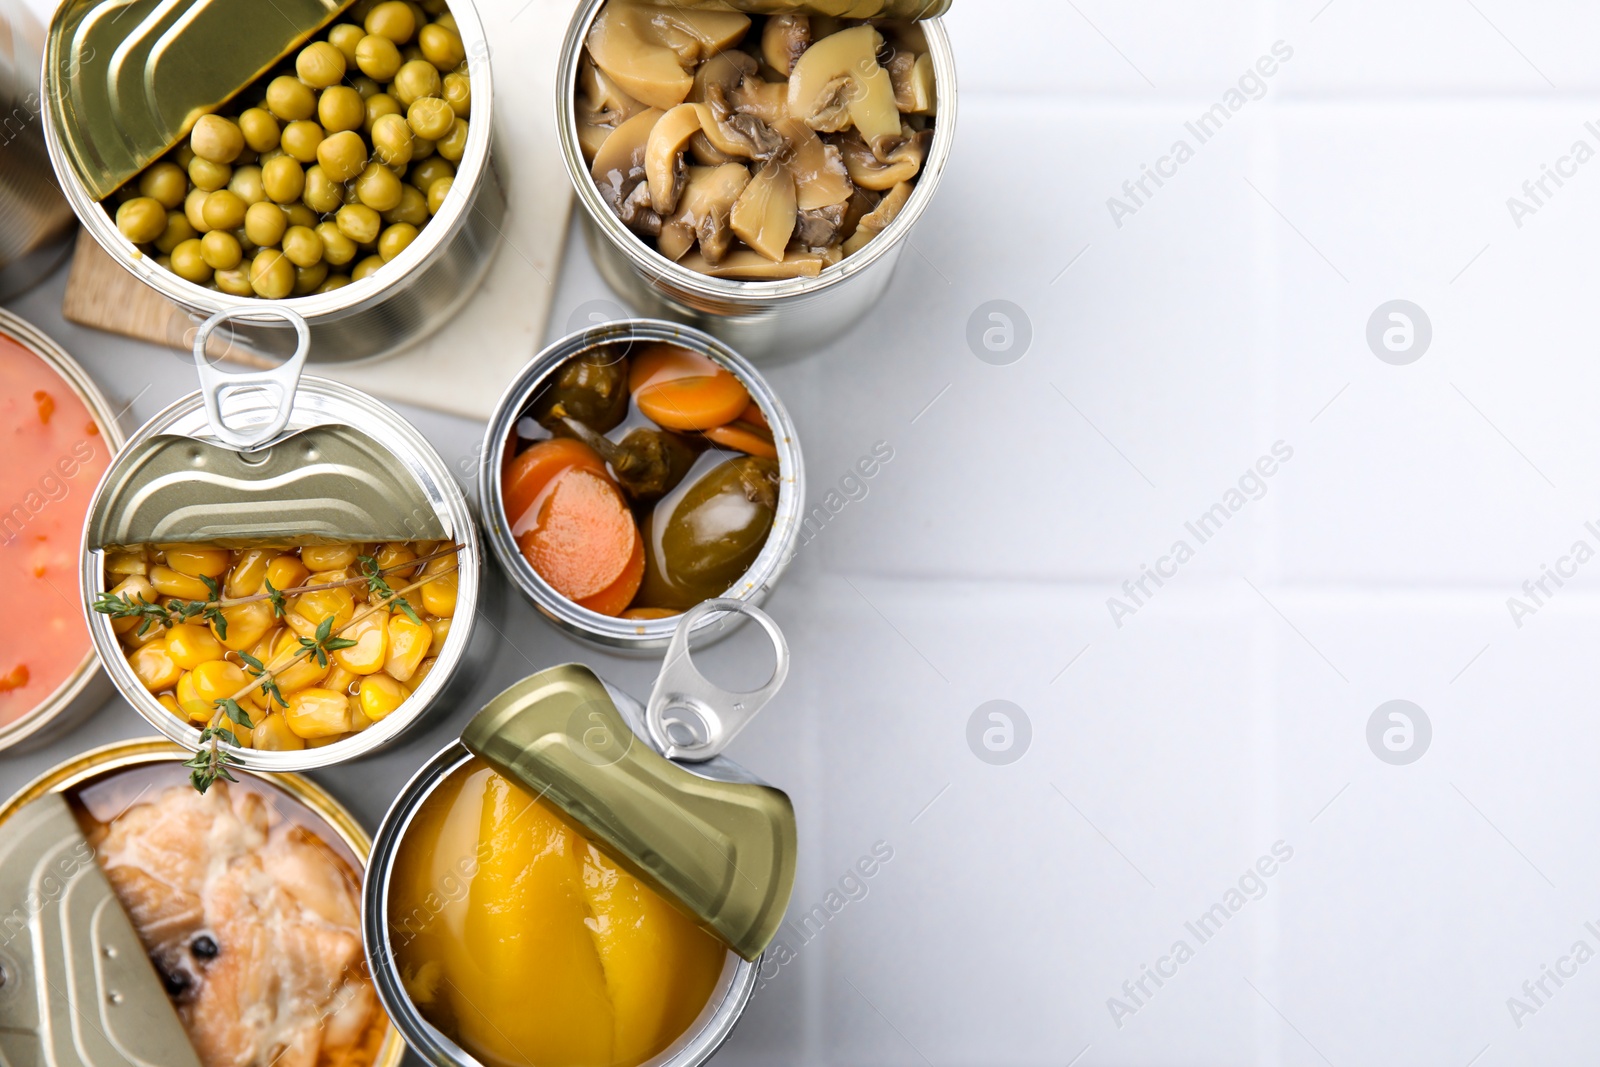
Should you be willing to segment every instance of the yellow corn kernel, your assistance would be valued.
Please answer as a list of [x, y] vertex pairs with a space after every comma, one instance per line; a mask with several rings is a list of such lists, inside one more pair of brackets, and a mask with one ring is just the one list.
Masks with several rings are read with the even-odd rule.
[[274, 589], [281, 590], [299, 587], [309, 574], [309, 570], [293, 555], [278, 555], [269, 562], [266, 572], [266, 580], [271, 582]]
[[[133, 575], [123, 580], [111, 590], [113, 596], [126, 597], [130, 600], [142, 600], [153, 605], [159, 601], [159, 594], [153, 585], [143, 575]], [[138, 616], [112, 620], [111, 624], [114, 632], [120, 635], [137, 630], [142, 621]], [[151, 629], [159, 629], [159, 625], [153, 624]]]
[[171, 693], [164, 693], [156, 698], [161, 705], [180, 719], [186, 719], [187, 717], [180, 707], [176, 698]]
[[156, 640], [164, 640], [168, 630], [157, 622], [152, 621], [149, 627], [140, 632], [140, 627], [136, 625], [121, 636], [122, 643], [130, 650], [137, 648]]
[[194, 577], [202, 576], [216, 578], [228, 570], [231, 555], [228, 550], [200, 544], [170, 544], [158, 546], [165, 553], [166, 567], [184, 575]]
[[278, 640], [267, 666], [275, 672], [275, 680], [280, 691], [287, 697], [292, 697], [295, 692], [319, 686], [329, 673], [329, 667], [318, 663], [314, 654], [307, 655], [295, 663], [295, 658], [303, 649], [296, 634], [287, 630]]
[[268, 566], [275, 553], [269, 549], [258, 548], [246, 550], [232, 567], [225, 585], [225, 592], [230, 597], [243, 597], [255, 595], [263, 591], [263, 583], [268, 571]]
[[362, 680], [358, 698], [361, 711], [369, 721], [378, 722], [402, 705], [409, 695], [405, 687], [391, 677], [381, 674], [368, 677]]
[[214, 660], [199, 665], [191, 673], [196, 696], [213, 707], [215, 701], [226, 698], [233, 698], [250, 683], [251, 679], [240, 666], [226, 660]]
[[389, 646], [383, 670], [397, 681], [404, 682], [410, 679], [427, 653], [432, 641], [432, 632], [426, 623], [414, 623], [406, 615], [397, 613], [389, 617], [387, 625]]
[[347, 732], [347, 719], [348, 699], [345, 694], [319, 688], [309, 688], [290, 696], [289, 708], [284, 714], [290, 729], [302, 739], [311, 739], [333, 737]]
[[[435, 616], [452, 617], [456, 608], [459, 572], [452, 570], [436, 579], [428, 582], [421, 587], [421, 599], [426, 610]], [[424, 576], [434, 575], [456, 566], [456, 555], [452, 554], [429, 562], [424, 571]]]
[[428, 655], [435, 656], [440, 653], [448, 639], [451, 625], [451, 618], [435, 618], [426, 620], [432, 635], [432, 639], [429, 650]]
[[141, 684], [152, 693], [159, 693], [173, 688], [179, 680], [182, 672], [168, 652], [166, 641], [162, 639], [148, 643], [132, 651], [128, 657], [129, 664]]
[[258, 750], [278, 751], [302, 750], [305, 746], [305, 741], [290, 728], [284, 715], [280, 713], [273, 713], [263, 717], [257, 721], [251, 733], [252, 747]]
[[[375, 558], [380, 570], [387, 571], [391, 568], [402, 568], [417, 558], [417, 554], [409, 544], [402, 542], [385, 543], [378, 549]], [[404, 576], [404, 571], [395, 571], [393, 576]]]
[[180, 716], [196, 724], [203, 724], [209, 720], [216, 709], [201, 699], [195, 691], [193, 671], [184, 673], [177, 683], [175, 694], [175, 700]]
[[110, 549], [106, 552], [104, 568], [106, 574], [120, 578], [132, 575], [143, 575], [147, 573], [149, 564], [144, 546], [135, 546], [134, 548], [120, 549]]
[[278, 625], [270, 602], [262, 600], [220, 609], [226, 624], [226, 636], [217, 633], [215, 622], [210, 625], [225, 648], [231, 651], [242, 651], [255, 645]]
[[334, 651], [331, 655], [336, 664], [355, 674], [370, 675], [384, 669], [388, 648], [388, 638], [383, 609], [365, 615], [340, 632], [339, 637], [357, 642], [354, 646]]
[[171, 627], [167, 635], [168, 650], [175, 663], [185, 670], [193, 670], [202, 663], [223, 659], [227, 651], [206, 625], [194, 623], [179, 623]]
[[347, 669], [336, 661], [333, 665], [325, 679], [320, 683], [320, 687], [348, 694], [354, 693], [361, 676]]
[[326, 618], [332, 617], [334, 631], [351, 621], [354, 611], [354, 598], [348, 586], [312, 590], [294, 597], [289, 604], [290, 613], [299, 615], [313, 625], [313, 630]]
[[351, 544], [324, 546], [308, 546], [301, 549], [300, 557], [303, 564], [312, 572], [327, 571], [345, 568], [354, 564], [357, 559], [359, 546]]
[[430, 656], [424, 660], [410, 679], [405, 683], [408, 691], [414, 693], [419, 689], [438, 661], [436, 656]]
[[[253, 729], [246, 729], [235, 723], [222, 723], [223, 728], [228, 729], [238, 741], [238, 747], [242, 749], [254, 748], [253, 735]], [[251, 719], [255, 721], [255, 715]]]
[[346, 697], [347, 703], [347, 733], [360, 733], [372, 725], [373, 721], [366, 716], [362, 707], [359, 695]]

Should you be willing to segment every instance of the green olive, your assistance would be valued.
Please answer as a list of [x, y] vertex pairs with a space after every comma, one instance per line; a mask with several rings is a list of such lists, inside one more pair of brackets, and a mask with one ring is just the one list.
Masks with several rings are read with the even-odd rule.
[[315, 163], [317, 156], [317, 150], [326, 135], [322, 127], [313, 121], [301, 120], [291, 123], [283, 129], [281, 143], [283, 151], [302, 164]]
[[158, 162], [143, 173], [138, 181], [138, 191], [141, 196], [153, 198], [167, 209], [175, 209], [182, 204], [189, 189], [189, 178], [181, 168], [172, 162]]
[[285, 75], [273, 79], [266, 90], [266, 104], [271, 113], [281, 121], [290, 122], [309, 119], [316, 110], [316, 96], [312, 89], [293, 76]]
[[365, 32], [361, 27], [350, 23], [341, 23], [332, 27], [329, 32], [328, 41], [332, 46], [339, 50], [346, 62], [346, 70], [356, 67], [356, 49]]
[[285, 254], [297, 268], [303, 269], [312, 267], [323, 261], [324, 250], [322, 238], [312, 229], [302, 225], [296, 225], [289, 228], [282, 236], [282, 248]]
[[766, 541], [778, 506], [779, 464], [775, 460], [747, 455], [717, 463], [710, 452], [697, 463], [689, 478], [655, 507], [642, 527], [647, 567], [635, 606], [685, 609], [722, 594], [750, 568]]
[[248, 256], [252, 255], [261, 247], [251, 239], [246, 228], [242, 226], [235, 230], [231, 231], [232, 235], [238, 242], [241, 248], [243, 255]]
[[428, 209], [431, 215], [437, 215], [441, 209], [453, 186], [453, 178], [444, 178], [436, 181], [430, 186], [427, 196]]
[[338, 47], [327, 41], [318, 41], [304, 47], [296, 58], [295, 67], [300, 80], [313, 89], [325, 89], [337, 85], [343, 80], [347, 66], [346, 56]]
[[201, 239], [201, 249], [205, 262], [214, 270], [231, 270], [237, 268], [242, 259], [242, 246], [234, 235], [224, 230], [212, 230]]
[[434, 157], [413, 165], [408, 175], [408, 180], [423, 193], [427, 193], [434, 182], [442, 178], [452, 178], [455, 173], [454, 165], [442, 158]]
[[340, 274], [330, 275], [316, 291], [319, 293], [324, 293], [331, 292], [349, 285], [352, 280], [348, 275]]
[[422, 27], [418, 42], [424, 57], [438, 69], [443, 71], [454, 70], [465, 60], [465, 52], [460, 36], [452, 30], [435, 24]]
[[450, 105], [457, 117], [469, 119], [471, 111], [471, 83], [468, 75], [460, 73], [451, 73], [444, 76], [442, 84], [442, 96]]
[[220, 290], [231, 295], [247, 297], [256, 295], [255, 291], [250, 282], [248, 269], [240, 267], [230, 269], [214, 271], [214, 282]]
[[418, 44], [412, 43], [401, 48], [401, 56], [404, 63], [417, 62], [427, 62], [426, 58]]
[[319, 216], [303, 203], [299, 202], [285, 205], [288, 215], [290, 226], [295, 227], [314, 228], [320, 220]]
[[212, 228], [204, 221], [203, 207], [209, 193], [204, 190], [196, 188], [187, 195], [184, 202], [184, 213], [187, 220], [197, 233], [204, 234]]
[[442, 90], [442, 82], [438, 69], [424, 60], [414, 60], [404, 64], [396, 73], [389, 91], [407, 109], [416, 100], [439, 96]]
[[417, 137], [438, 141], [450, 133], [457, 119], [453, 110], [445, 100], [434, 96], [415, 100], [407, 110], [406, 122]]
[[335, 219], [338, 229], [347, 237], [359, 245], [369, 245], [375, 242], [381, 230], [381, 217], [372, 208], [357, 204], [343, 206], [338, 212]]
[[[317, 159], [320, 166], [330, 181], [337, 183], [347, 182], [362, 172], [368, 161], [367, 145], [360, 136], [351, 129], [328, 137], [318, 146]], [[317, 204], [310, 204], [315, 209]]]
[[414, 147], [412, 131], [407, 119], [396, 113], [381, 115], [373, 125], [370, 132], [374, 158], [386, 165], [397, 166], [408, 164], [412, 157]]
[[444, 11], [435, 19], [434, 24], [450, 30], [459, 34], [459, 28], [455, 18], [450, 12]]
[[245, 141], [239, 126], [232, 120], [216, 115], [204, 115], [196, 123], [191, 133], [189, 143], [196, 156], [216, 164], [227, 164], [233, 162], [244, 148]]
[[362, 73], [381, 83], [388, 82], [394, 78], [402, 65], [400, 53], [394, 42], [383, 36], [368, 34], [357, 46], [357, 65]]
[[244, 166], [236, 167], [227, 187], [248, 206], [260, 203], [267, 198], [264, 188], [262, 168], [252, 164]]
[[416, 18], [411, 8], [400, 0], [387, 0], [372, 9], [365, 21], [365, 27], [368, 34], [381, 36], [397, 44], [403, 44], [410, 40], [416, 31]]
[[354, 188], [361, 203], [380, 213], [391, 210], [400, 204], [402, 196], [402, 183], [394, 173], [381, 163], [374, 162], [369, 164], [354, 181]]
[[222, 189], [209, 193], [203, 208], [203, 215], [209, 227], [214, 230], [220, 229], [231, 230], [243, 225], [247, 206], [243, 200], [230, 190]]
[[116, 224], [123, 235], [136, 244], [146, 244], [154, 241], [164, 233], [167, 227], [167, 214], [164, 204], [152, 197], [136, 197], [123, 203], [116, 212]]
[[304, 189], [302, 196], [304, 204], [311, 210], [321, 214], [330, 214], [338, 210], [344, 204], [342, 184], [333, 182], [318, 164], [306, 169]]
[[572, 418], [596, 434], [605, 434], [622, 423], [629, 411], [629, 365], [627, 357], [614, 349], [594, 349], [566, 361], [535, 399], [531, 412], [538, 423], [550, 430], [566, 432], [561, 419]]
[[437, 151], [440, 156], [453, 163], [458, 163], [464, 155], [470, 130], [468, 120], [456, 119], [448, 135], [437, 141]]
[[375, 273], [384, 265], [384, 261], [379, 255], [372, 255], [362, 260], [355, 268], [352, 274], [353, 281], [361, 281]]
[[247, 211], [245, 221], [245, 230], [250, 240], [255, 244], [262, 247], [275, 246], [283, 239], [288, 226], [287, 213], [274, 202], [262, 202], [252, 205]]
[[172, 161], [186, 172], [195, 157], [193, 150], [185, 139], [174, 151]]
[[173, 273], [192, 283], [203, 284], [212, 280], [213, 270], [205, 260], [202, 250], [202, 241], [198, 239], [188, 239], [173, 249], [170, 255]]
[[366, 113], [364, 124], [364, 130], [369, 136], [379, 119], [387, 115], [398, 114], [403, 115], [403, 110], [395, 99], [384, 92], [379, 92], [365, 99]]
[[291, 295], [295, 282], [295, 267], [280, 250], [272, 249], [263, 249], [252, 259], [249, 270], [249, 281], [255, 293], [263, 298], [272, 300], [283, 299]]
[[428, 139], [414, 137], [413, 161], [419, 161], [435, 157], [436, 153], [436, 142]]
[[184, 214], [178, 211], [168, 211], [165, 231], [154, 241], [158, 251], [170, 256], [176, 246], [198, 236]]
[[294, 295], [308, 295], [316, 291], [322, 284], [328, 276], [329, 268], [326, 263], [319, 262], [308, 268], [297, 267], [295, 271], [295, 280], [293, 290]]
[[359, 250], [355, 242], [343, 233], [334, 222], [322, 222], [315, 229], [315, 233], [323, 242], [323, 258], [334, 267], [344, 266], [353, 261]]
[[267, 197], [278, 204], [290, 204], [300, 199], [304, 192], [306, 184], [305, 172], [300, 163], [292, 156], [282, 155], [268, 162], [262, 169], [262, 184]]
[[406, 223], [419, 227], [425, 225], [430, 216], [425, 195], [411, 185], [405, 183], [402, 187], [400, 203], [394, 208], [381, 214], [385, 224]]
[[279, 147], [281, 138], [280, 125], [270, 112], [261, 107], [247, 109], [239, 117], [238, 122], [243, 138], [250, 149], [258, 153], [265, 153]]
[[232, 168], [225, 164], [218, 164], [197, 156], [189, 164], [188, 172], [190, 180], [196, 187], [209, 193], [224, 187], [232, 177]]
[[406, 223], [397, 223], [387, 227], [381, 234], [378, 241], [378, 254], [385, 263], [390, 262], [404, 252], [415, 240], [419, 233], [417, 226]]
[[382, 92], [382, 86], [371, 78], [364, 75], [358, 75], [346, 79], [351, 87], [355, 89], [364, 101]]
[[322, 126], [331, 134], [362, 129], [366, 115], [366, 103], [354, 88], [340, 85], [326, 89], [321, 95], [318, 105], [318, 118]]

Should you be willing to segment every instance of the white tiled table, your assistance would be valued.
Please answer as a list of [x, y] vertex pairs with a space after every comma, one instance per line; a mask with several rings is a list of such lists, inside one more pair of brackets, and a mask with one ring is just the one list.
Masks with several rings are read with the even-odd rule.
[[[735, 746], [734, 757], [793, 793], [804, 846], [792, 918], [811, 910], [880, 841], [894, 856], [826, 925], [760, 993], [721, 1060], [730, 1064], [1573, 1064], [1591, 1061], [1600, 1028], [1600, 961], [1532, 1000], [1522, 989], [1582, 941], [1600, 953], [1600, 823], [1596, 559], [1517, 627], [1506, 601], [1565, 554], [1600, 514], [1600, 374], [1592, 328], [1600, 159], [1587, 163], [1518, 228], [1505, 200], [1595, 132], [1600, 13], [1574, 0], [1347, 0], [957, 3], [950, 21], [962, 72], [961, 135], [938, 199], [918, 229], [881, 314], [814, 358], [770, 372], [800, 425], [815, 502], [880, 440], [895, 457], [801, 554], [771, 607], [795, 646], [790, 687]], [[178, 356], [61, 324], [59, 276], [13, 306], [62, 340], [101, 380], [143, 419], [193, 386]], [[479, 700], [534, 668], [580, 657], [641, 694], [653, 667], [590, 652], [557, 635], [518, 600]], [[372, 825], [399, 783], [467, 720], [470, 700], [400, 749], [321, 780]], [[1380, 362], [1366, 342], [1368, 316], [1394, 298], [1415, 302], [1432, 321], [1432, 346], [1409, 366]], [[1416, 763], [1390, 766], [1368, 749], [1367, 719], [1389, 699], [1413, 700], [1431, 720], [1432, 744]], [[1024, 708], [1033, 734], [1024, 759], [1000, 767], [978, 760], [965, 738], [973, 710], [997, 698]], [[1032, 326], [1032, 347], [1009, 366], [980, 362], [966, 342], [969, 315], [995, 298], [1021, 306]], [[119, 700], [53, 749], [0, 763], [0, 793], [84, 745], [148, 731]], [[1281, 40], [1294, 52], [1204, 146], [1186, 129]], [[1205, 545], [1186, 530], [1281, 440], [1293, 454]], [[1182, 137], [1199, 150], [1119, 228], [1106, 203]], [[1278, 843], [1291, 857], [1205, 943], [1189, 929]], [[1196, 552], [1119, 627], [1106, 602], [1182, 538]], [[571, 244], [550, 334], [584, 301], [608, 296], [577, 240]], [[451, 463], [473, 453], [478, 425], [408, 411]], [[1162, 985], [1123, 993], [1182, 939], [1194, 951]], [[744, 633], [707, 654], [727, 670], [759, 643]], [[1510, 996], [1538, 1010], [1513, 1019]]]

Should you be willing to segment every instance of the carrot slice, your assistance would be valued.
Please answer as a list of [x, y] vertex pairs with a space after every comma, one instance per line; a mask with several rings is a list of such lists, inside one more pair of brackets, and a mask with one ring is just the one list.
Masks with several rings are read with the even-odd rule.
[[753, 425], [771, 434], [771, 428], [763, 412], [758, 403], [752, 401], [740, 415], [738, 420]]
[[505, 512], [514, 536], [523, 534], [538, 521], [540, 504], [547, 490], [558, 475], [575, 468], [589, 470], [605, 476], [606, 468], [604, 460], [587, 445], [572, 438], [555, 438], [539, 442], [505, 463], [502, 474], [502, 483]]
[[636, 594], [642, 582], [645, 570], [644, 539], [635, 532], [634, 548], [625, 568], [617, 580], [595, 595], [576, 601], [580, 606], [604, 615], [615, 617], [623, 612]]
[[617, 487], [604, 476], [587, 469], [568, 469], [556, 477], [538, 509], [537, 523], [518, 537], [519, 548], [538, 573], [563, 595], [577, 602], [603, 592], [623, 575], [636, 551], [641, 535]]
[[751, 403], [748, 392], [733, 374], [707, 357], [670, 344], [652, 344], [635, 355], [630, 370], [630, 390], [640, 411], [663, 428], [677, 430], [705, 430], [736, 419]]
[[705, 430], [704, 435], [707, 439], [720, 446], [752, 455], [777, 460], [779, 456], [771, 437], [740, 421]]

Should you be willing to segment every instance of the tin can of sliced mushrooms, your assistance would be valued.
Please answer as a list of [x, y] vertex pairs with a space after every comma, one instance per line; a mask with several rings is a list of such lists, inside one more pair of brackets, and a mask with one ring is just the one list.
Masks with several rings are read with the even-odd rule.
[[146, 422], [130, 439], [96, 489], [84, 531], [79, 585], [92, 640], [112, 683], [166, 737], [196, 752], [206, 748], [204, 728], [227, 729], [239, 744], [222, 741], [230, 762], [250, 771], [294, 771], [329, 766], [385, 748], [461, 685], [487, 653], [488, 635], [475, 626], [483, 597], [483, 560], [469, 504], [438, 453], [409, 422], [365, 393], [343, 384], [299, 375], [305, 359], [306, 326], [292, 318], [303, 341], [295, 359], [271, 373], [221, 375], [205, 364], [204, 345], [211, 330], [223, 316], [208, 320], [195, 339], [202, 386]]
[[[566, 363], [590, 353], [616, 353], [620, 359], [654, 344], [672, 345], [704, 358], [731, 373], [744, 388], [769, 425], [778, 467], [778, 492], [770, 528], [760, 552], [730, 587], [712, 594], [754, 606], [762, 604], [783, 576], [799, 544], [805, 489], [803, 457], [793, 419], [761, 373], [729, 345], [695, 328], [661, 320], [627, 319], [575, 332], [545, 348], [520, 372], [503, 393], [488, 424], [481, 452], [477, 495], [485, 537], [505, 573], [546, 618], [567, 633], [603, 648], [648, 654], [667, 647], [679, 619], [677, 611], [650, 618], [615, 617], [587, 609], [561, 593], [535, 569], [523, 553], [507, 511], [502, 472], [519, 440], [519, 426], [529, 421], [531, 407]], [[737, 613], [701, 617], [694, 636], [701, 641], [727, 633], [743, 620]]]
[[[879, 304], [916, 225], [935, 195], [955, 134], [958, 94], [953, 50], [941, 18], [916, 20], [919, 75], [932, 77], [931, 105], [921, 113], [933, 117], [928, 143], [916, 142], [924, 155], [908, 198], [876, 236], [841, 258], [826, 255], [813, 275], [757, 280], [713, 276], [685, 265], [696, 253], [674, 259], [662, 254], [622, 221], [590, 171], [576, 99], [588, 51], [586, 43], [608, 0], [583, 0], [569, 25], [563, 48], [557, 86], [557, 127], [566, 164], [580, 203], [588, 247], [605, 281], [643, 314], [683, 321], [712, 333], [752, 358], [780, 359], [808, 353], [840, 335]], [[830, 18], [940, 11], [948, 5], [927, 3], [775, 3], [768, 0], [702, 0], [678, 7], [744, 12], [805, 14]], [[775, 120], [782, 106], [754, 95], [747, 105], [735, 109], [734, 122], [762, 114]], [[695, 159], [706, 165], [738, 159], [716, 144], [696, 146]], [[753, 185], [760, 180], [760, 163], [752, 163]], [[697, 86], [690, 98], [697, 100], [704, 87]], [[640, 153], [640, 169], [649, 166]], [[844, 217], [856, 214], [852, 203]], [[899, 194], [885, 192], [885, 202]]]
[[[218, 1034], [231, 1039], [230, 1055], [263, 1063], [304, 1045], [354, 1067], [399, 1067], [406, 1044], [379, 1010], [357, 946], [360, 879], [371, 851], [371, 839], [344, 806], [310, 780], [289, 773], [266, 780], [250, 774], [202, 799], [186, 783], [185, 750], [162, 739], [145, 737], [92, 749], [52, 768], [0, 804], [0, 913], [7, 917], [0, 939], [0, 1026], [38, 1067], [123, 1067], [135, 1063], [199, 1067], [202, 1043], [214, 1063]], [[311, 932], [320, 953], [308, 984], [304, 961], [273, 947], [305, 944]], [[267, 1012], [274, 1025], [228, 1034], [238, 1012]], [[205, 988], [218, 970], [236, 983], [219, 996]], [[299, 899], [317, 911], [311, 929], [290, 903]], [[163, 849], [138, 848], [146, 834], [161, 834]], [[253, 940], [265, 929], [267, 945]]]
[[[351, 5], [348, 0], [298, 0], [294, 3], [217, 5], [198, 0], [113, 2], [109, 0], [71, 0], [60, 5], [50, 28], [44, 82], [43, 128], [51, 162], [73, 213], [112, 259], [187, 314], [194, 325], [222, 310], [246, 311], [264, 302], [257, 295], [239, 295], [183, 278], [119, 230], [113, 193], [138, 178], [139, 169], [160, 157], [202, 117], [248, 87], [266, 68], [251, 49], [280, 38], [286, 53]], [[492, 160], [493, 95], [488, 42], [472, 0], [451, 0], [449, 7], [470, 78], [470, 124], [449, 190], [411, 241], [373, 273], [337, 289], [280, 297], [310, 323], [318, 362], [347, 362], [387, 356], [432, 334], [456, 313], [487, 274], [498, 246], [507, 201]], [[235, 340], [259, 361], [281, 359], [286, 338], [281, 322], [266, 319], [234, 325]], [[379, 248], [359, 241], [356, 258], [334, 269], [346, 273]], [[318, 156], [308, 156], [300, 181], [320, 166]], [[337, 184], [339, 194], [353, 197], [357, 180]], [[317, 222], [331, 223], [337, 215], [326, 211]], [[247, 244], [242, 269], [252, 266]], [[245, 204], [263, 202], [252, 191]], [[237, 66], [239, 82], [228, 80]]]

